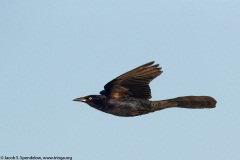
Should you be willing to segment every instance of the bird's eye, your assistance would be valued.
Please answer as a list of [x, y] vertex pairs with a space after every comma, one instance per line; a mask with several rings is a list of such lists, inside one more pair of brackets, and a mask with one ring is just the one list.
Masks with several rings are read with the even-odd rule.
[[87, 98], [90, 100], [92, 100], [92, 97]]

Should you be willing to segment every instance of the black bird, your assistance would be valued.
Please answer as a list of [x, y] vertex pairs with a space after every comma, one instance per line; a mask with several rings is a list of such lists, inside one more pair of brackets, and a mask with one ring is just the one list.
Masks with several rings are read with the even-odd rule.
[[121, 116], [125, 117], [141, 115], [160, 110], [173, 107], [187, 108], [194, 109], [210, 108], [214, 108], [217, 102], [214, 98], [207, 96], [191, 96], [179, 97], [171, 99], [156, 101], [150, 101], [151, 95], [151, 91], [149, 85], [151, 81], [162, 73], [161, 68], [158, 63], [154, 65], [154, 61], [149, 63], [142, 65], [130, 71], [125, 73], [114, 79], [108, 83], [104, 86], [104, 90], [99, 93], [102, 95], [91, 95], [80, 98], [77, 98], [72, 101], [79, 101], [84, 102], [94, 108], [106, 113], [112, 114], [117, 116]]

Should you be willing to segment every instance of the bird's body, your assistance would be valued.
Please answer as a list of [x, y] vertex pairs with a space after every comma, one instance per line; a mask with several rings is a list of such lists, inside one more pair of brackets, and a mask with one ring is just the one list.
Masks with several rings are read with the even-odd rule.
[[151, 62], [134, 69], [114, 79], [108, 83], [103, 87], [106, 89], [100, 92], [101, 95], [92, 95], [74, 99], [74, 101], [79, 101], [84, 102], [88, 104], [94, 108], [106, 113], [112, 114], [117, 116], [121, 116], [125, 117], [141, 115], [171, 107], [190, 108], [194, 109], [205, 108], [214, 108], [216, 104], [216, 100], [211, 97], [207, 96], [190, 96], [180, 97], [172, 99], [157, 101], [150, 101], [151, 95], [150, 88], [148, 84], [155, 78], [162, 73], [161, 68], [157, 67], [160, 65], [151, 65], [155, 62]]
[[109, 99], [105, 97], [107, 96], [101, 96], [101, 100], [97, 100], [93, 102], [95, 103], [90, 103], [88, 104], [95, 108], [106, 113], [112, 114], [114, 115], [127, 117], [130, 116], [135, 116], [150, 113], [148, 112], [153, 112], [150, 101], [142, 99], [131, 98], [115, 99]]

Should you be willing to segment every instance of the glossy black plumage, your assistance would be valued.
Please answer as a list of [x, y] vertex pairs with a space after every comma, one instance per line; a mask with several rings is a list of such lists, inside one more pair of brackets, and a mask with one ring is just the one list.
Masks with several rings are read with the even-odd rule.
[[158, 64], [153, 65], [155, 62], [150, 62], [123, 74], [109, 82], [104, 86], [104, 90], [99, 93], [102, 95], [92, 95], [74, 99], [74, 101], [79, 101], [84, 102], [96, 109], [111, 114], [118, 116], [124, 116], [126, 117], [131, 116], [135, 116], [145, 114], [159, 110], [172, 107], [189, 108], [195, 109], [204, 108], [214, 108], [216, 104], [216, 100], [214, 98], [207, 96], [188, 96], [165, 100], [159, 101], [150, 101], [151, 95], [151, 91], [149, 85], [151, 81], [162, 73], [161, 69]]

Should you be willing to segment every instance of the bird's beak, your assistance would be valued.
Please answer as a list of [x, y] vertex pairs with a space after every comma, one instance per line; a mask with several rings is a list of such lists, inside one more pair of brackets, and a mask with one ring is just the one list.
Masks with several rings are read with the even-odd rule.
[[86, 99], [82, 97], [83, 98], [79, 98], [73, 99], [73, 101], [77, 101], [86, 102]]

